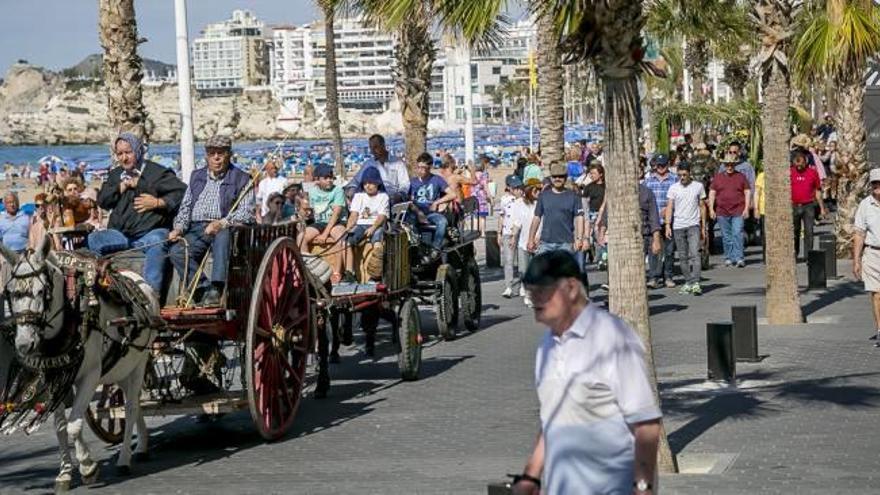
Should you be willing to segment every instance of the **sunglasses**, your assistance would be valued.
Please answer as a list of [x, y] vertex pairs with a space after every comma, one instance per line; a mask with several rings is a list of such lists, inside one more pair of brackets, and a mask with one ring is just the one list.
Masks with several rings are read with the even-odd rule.
[[567, 179], [567, 175], [552, 175], [551, 178], [554, 179]]

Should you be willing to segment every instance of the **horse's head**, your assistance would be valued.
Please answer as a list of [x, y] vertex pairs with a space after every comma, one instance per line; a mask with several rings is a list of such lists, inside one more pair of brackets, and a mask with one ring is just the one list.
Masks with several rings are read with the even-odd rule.
[[64, 282], [63, 273], [52, 260], [47, 237], [36, 251], [19, 256], [4, 250], [1, 255], [13, 266], [10, 280], [6, 283], [5, 292], [9, 302], [10, 317], [15, 326], [15, 345], [19, 355], [27, 355], [33, 353], [43, 341], [56, 337], [61, 329], [63, 321], [64, 293]]

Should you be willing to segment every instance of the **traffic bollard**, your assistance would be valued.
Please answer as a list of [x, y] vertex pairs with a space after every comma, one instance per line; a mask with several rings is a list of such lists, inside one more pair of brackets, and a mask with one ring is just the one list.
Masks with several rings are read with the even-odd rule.
[[827, 287], [826, 272], [826, 260], [824, 251], [816, 250], [809, 250], [807, 259], [808, 269], [808, 289], [823, 289]]
[[706, 324], [707, 336], [707, 345], [708, 379], [725, 381], [731, 384], [735, 384], [736, 372], [736, 361], [734, 353], [733, 330], [733, 323], [729, 322], [715, 322]]
[[484, 239], [485, 243], [486, 263], [486, 268], [501, 268], [501, 253], [498, 238], [498, 231], [486, 230]]
[[837, 267], [836, 246], [837, 242], [836, 237], [832, 234], [824, 234], [819, 236], [819, 249], [825, 252], [825, 266], [827, 279], [837, 278]]
[[733, 325], [734, 343], [734, 352], [736, 361], [754, 362], [760, 360], [758, 353], [757, 314], [756, 306], [751, 305], [747, 306], [733, 306], [731, 309]]

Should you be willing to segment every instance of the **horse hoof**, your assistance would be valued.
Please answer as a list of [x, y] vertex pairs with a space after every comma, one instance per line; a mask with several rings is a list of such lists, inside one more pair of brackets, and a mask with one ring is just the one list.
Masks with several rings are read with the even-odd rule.
[[90, 485], [97, 481], [99, 474], [99, 467], [97, 463], [95, 463], [91, 473], [86, 474], [81, 472], [82, 482], [83, 485]]
[[133, 460], [138, 463], [143, 462], [149, 461], [151, 455], [147, 452], [135, 452], [133, 455]]
[[54, 486], [54, 493], [62, 493], [70, 491], [71, 482], [70, 478], [63, 480], [56, 480]]
[[118, 466], [116, 466], [116, 475], [119, 476], [130, 476], [131, 474], [131, 470], [130, 466], [122, 465]]

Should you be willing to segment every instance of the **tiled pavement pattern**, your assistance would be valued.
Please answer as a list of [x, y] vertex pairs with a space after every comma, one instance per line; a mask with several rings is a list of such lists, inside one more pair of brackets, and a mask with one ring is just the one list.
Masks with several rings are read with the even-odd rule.
[[[152, 461], [134, 465], [134, 475], [124, 479], [113, 474], [114, 448], [106, 449], [88, 432], [95, 455], [102, 463], [102, 478], [98, 485], [78, 490], [84, 493], [355, 493], [395, 494], [486, 493], [486, 483], [520, 470], [537, 429], [537, 404], [532, 385], [533, 354], [540, 332], [519, 300], [501, 299], [500, 271], [484, 271], [484, 329], [450, 343], [427, 342], [421, 381], [406, 384], [397, 380], [396, 364], [390, 354], [377, 362], [365, 362], [356, 346], [333, 371], [334, 383], [330, 399], [304, 401], [292, 433], [281, 441], [266, 445], [253, 430], [247, 412], [232, 415], [210, 424], [198, 424], [190, 417], [151, 418]], [[865, 340], [871, 331], [868, 301], [856, 285], [844, 278], [831, 282], [828, 290], [802, 293], [802, 301], [811, 319], [828, 323], [790, 327], [760, 327], [760, 353], [769, 356], [760, 363], [738, 365], [741, 390], [725, 393], [699, 391], [706, 377], [705, 322], [730, 319], [730, 305], [757, 304], [762, 315], [763, 266], [753, 251], [746, 269], [717, 267], [705, 273], [705, 296], [679, 296], [674, 288], [651, 291], [656, 359], [670, 441], [677, 452], [692, 459], [725, 453], [734, 460], [723, 474], [663, 476], [661, 493], [716, 494], [789, 493], [880, 493], [880, 434], [876, 423], [880, 392], [880, 353]], [[41, 493], [51, 489], [58, 462], [53, 435], [46, 426], [35, 435], [0, 438], [0, 493]], [[597, 304], [603, 302], [603, 273], [592, 276]], [[424, 325], [434, 335], [430, 310], [422, 313]], [[849, 273], [849, 263], [840, 262], [840, 274]], [[798, 265], [802, 282], [806, 282], [805, 267]]]

